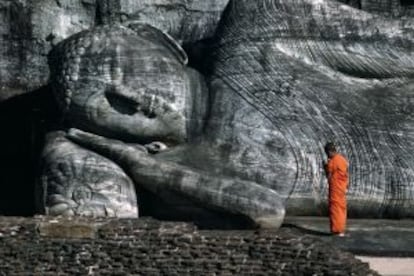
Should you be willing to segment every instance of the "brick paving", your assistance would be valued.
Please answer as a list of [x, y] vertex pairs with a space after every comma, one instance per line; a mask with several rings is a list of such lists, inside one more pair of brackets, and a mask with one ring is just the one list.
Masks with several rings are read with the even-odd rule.
[[379, 275], [368, 268], [368, 264], [357, 259], [351, 254], [329, 245], [319, 239], [306, 235], [299, 235], [287, 228], [283, 228], [278, 231], [263, 231], [255, 230], [237, 231], [199, 230], [193, 224], [177, 222], [162, 222], [148, 218], [111, 220], [75, 218], [74, 219], [42, 217], [28, 218], [0, 217], [0, 275], [365, 275]]

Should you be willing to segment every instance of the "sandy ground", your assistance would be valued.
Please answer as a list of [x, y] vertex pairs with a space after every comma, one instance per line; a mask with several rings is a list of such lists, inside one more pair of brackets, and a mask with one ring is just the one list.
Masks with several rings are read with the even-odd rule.
[[371, 269], [372, 269], [384, 276], [414, 276], [414, 258], [404, 258], [382, 257], [355, 256], [359, 259], [365, 262], [369, 263]]

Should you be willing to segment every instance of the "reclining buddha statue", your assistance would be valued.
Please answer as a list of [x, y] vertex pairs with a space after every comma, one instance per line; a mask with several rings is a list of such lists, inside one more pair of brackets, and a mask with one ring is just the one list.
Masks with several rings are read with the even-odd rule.
[[59, 132], [50, 133], [44, 150], [39, 202], [46, 214], [137, 217], [141, 189], [150, 191], [166, 202], [177, 196], [202, 208], [245, 217], [260, 227], [279, 227], [286, 213], [301, 215], [318, 215], [327, 202], [327, 185], [323, 169], [324, 143], [334, 140], [350, 161], [350, 182], [348, 192], [348, 209], [351, 216], [380, 217], [414, 217], [414, 55], [412, 49], [414, 38], [413, 20], [409, 18], [397, 20], [367, 13], [335, 1], [325, 0], [233, 0], [227, 5], [213, 40], [206, 48], [202, 73], [187, 66], [187, 55], [180, 44], [163, 31], [140, 21], [121, 25], [112, 24], [79, 33], [60, 43], [50, 54], [51, 83], [63, 114], [66, 128]]

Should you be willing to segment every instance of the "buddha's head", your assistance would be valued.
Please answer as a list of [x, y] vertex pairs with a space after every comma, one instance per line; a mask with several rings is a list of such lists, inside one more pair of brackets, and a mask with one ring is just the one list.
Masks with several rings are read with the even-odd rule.
[[187, 56], [180, 46], [169, 36], [156, 28], [142, 24], [135, 24], [129, 28], [122, 26], [104, 26], [80, 33], [62, 42], [50, 53], [49, 60], [51, 71], [51, 83], [61, 107], [70, 125], [91, 132], [109, 137], [138, 142], [162, 141], [179, 142], [185, 141], [187, 137], [189, 117], [192, 113], [194, 92], [192, 82], [200, 80], [191, 76], [185, 66], [187, 62]]

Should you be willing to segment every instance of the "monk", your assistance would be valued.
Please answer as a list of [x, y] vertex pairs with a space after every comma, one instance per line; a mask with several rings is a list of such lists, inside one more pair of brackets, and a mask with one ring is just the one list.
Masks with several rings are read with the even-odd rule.
[[325, 165], [325, 170], [329, 186], [329, 207], [330, 229], [332, 234], [342, 237], [345, 236], [345, 232], [347, 215], [347, 211], [346, 194], [349, 180], [348, 173], [348, 162], [345, 157], [337, 152], [336, 147], [334, 143], [328, 142], [325, 147], [325, 152], [328, 157], [328, 161]]

